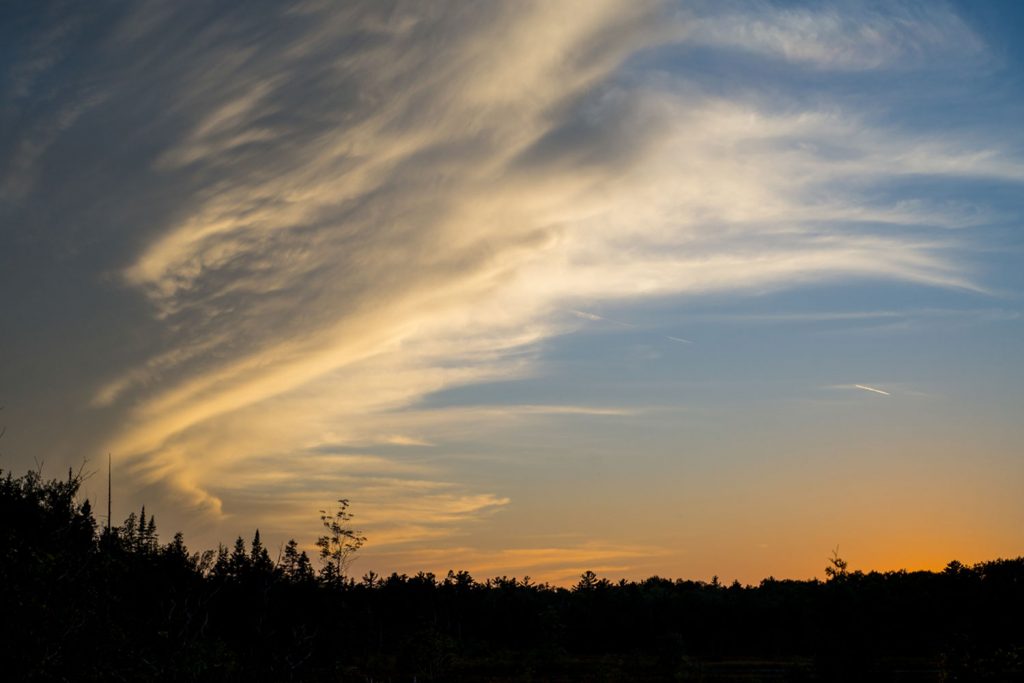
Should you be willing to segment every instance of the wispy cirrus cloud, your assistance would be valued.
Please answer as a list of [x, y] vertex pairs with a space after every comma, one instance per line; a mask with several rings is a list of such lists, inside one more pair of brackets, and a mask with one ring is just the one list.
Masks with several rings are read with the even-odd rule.
[[851, 2], [820, 6], [780, 5], [766, 2], [750, 3], [716, 2], [711, 12], [689, 16], [692, 27], [691, 40], [696, 43], [729, 48], [807, 65], [818, 69], [867, 70], [887, 67], [901, 69], [919, 67], [937, 59], [945, 61], [982, 61], [987, 53], [984, 43], [974, 32], [949, 6], [942, 3], [893, 3], [882, 5], [864, 2]]

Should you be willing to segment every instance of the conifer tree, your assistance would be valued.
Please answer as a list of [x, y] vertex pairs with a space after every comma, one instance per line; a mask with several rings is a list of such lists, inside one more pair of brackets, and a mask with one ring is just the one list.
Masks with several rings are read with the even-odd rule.
[[188, 561], [189, 557], [187, 548], [184, 542], [183, 533], [179, 531], [175, 533], [172, 541], [165, 547], [165, 554], [173, 559], [183, 561]]
[[146, 536], [147, 524], [145, 507], [144, 504], [141, 508], [140, 515], [138, 519], [137, 537], [140, 548], [145, 547], [147, 540]]
[[118, 535], [124, 547], [130, 550], [136, 549], [137, 543], [137, 531], [139, 523], [135, 513], [131, 512], [125, 520]]
[[315, 580], [315, 572], [306, 551], [301, 551], [299, 555], [294, 575], [296, 581], [305, 583]]
[[156, 530], [155, 517], [151, 516], [150, 517], [146, 524], [144, 539], [145, 549], [149, 552], [156, 552], [158, 539]]
[[251, 545], [250, 558], [250, 565], [253, 570], [258, 573], [269, 573], [273, 571], [274, 566], [267, 551], [262, 544], [259, 530], [256, 529]]
[[280, 566], [286, 578], [294, 582], [307, 582], [315, 579], [315, 574], [308, 556], [304, 551], [299, 551], [297, 542], [293, 539], [290, 539], [284, 549]]
[[230, 577], [237, 579], [247, 575], [251, 566], [251, 561], [248, 553], [246, 552], [245, 543], [241, 536], [237, 536], [236, 540], [228, 562], [228, 573]]
[[227, 547], [222, 544], [218, 544], [218, 548], [215, 560], [211, 572], [213, 577], [223, 580], [230, 576], [230, 561]]
[[290, 579], [294, 579], [299, 559], [298, 543], [293, 539], [289, 539], [283, 551], [282, 558], [279, 566], [280, 566], [285, 576]]

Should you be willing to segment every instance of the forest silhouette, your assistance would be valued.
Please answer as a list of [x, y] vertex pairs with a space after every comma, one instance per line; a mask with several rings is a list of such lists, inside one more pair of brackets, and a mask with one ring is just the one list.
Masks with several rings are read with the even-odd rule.
[[374, 681], [877, 680], [1010, 681], [1024, 678], [1024, 558], [995, 560], [968, 566], [953, 561], [942, 571], [853, 572], [837, 553], [828, 562], [826, 581], [765, 579], [755, 586], [662, 578], [612, 582], [587, 571], [571, 589], [505, 576], [477, 579], [464, 572], [347, 576], [353, 555], [366, 539], [353, 529], [347, 499], [334, 511], [320, 511], [326, 534], [316, 542], [323, 560], [316, 564], [291, 540], [274, 560], [256, 531], [250, 543], [239, 537], [230, 548], [192, 553], [180, 533], [161, 543], [154, 518], [143, 509], [120, 525], [98, 528], [89, 500], [79, 500], [81, 476], [71, 471], [66, 479], [46, 480], [37, 470], [19, 477], [0, 471], [0, 643], [5, 681]]

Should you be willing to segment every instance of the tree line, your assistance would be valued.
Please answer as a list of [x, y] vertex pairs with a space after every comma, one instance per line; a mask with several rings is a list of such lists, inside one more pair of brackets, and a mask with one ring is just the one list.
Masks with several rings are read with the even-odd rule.
[[190, 552], [181, 533], [162, 543], [154, 519], [144, 508], [117, 526], [98, 527], [88, 500], [79, 501], [80, 477], [71, 471], [66, 479], [46, 480], [36, 471], [19, 477], [0, 471], [0, 660], [7, 680], [44, 681], [364, 681], [802, 680], [1020, 680], [1024, 669], [1024, 558], [996, 560], [968, 566], [952, 561], [942, 572], [853, 572], [837, 553], [829, 562], [826, 581], [765, 579], [755, 586], [663, 578], [613, 582], [587, 571], [571, 589], [505, 576], [478, 579], [465, 572], [347, 576], [351, 560], [366, 539], [353, 529], [347, 499], [334, 512], [320, 511], [325, 533], [318, 541], [319, 568], [293, 539], [273, 559], [258, 534], [213, 551]]

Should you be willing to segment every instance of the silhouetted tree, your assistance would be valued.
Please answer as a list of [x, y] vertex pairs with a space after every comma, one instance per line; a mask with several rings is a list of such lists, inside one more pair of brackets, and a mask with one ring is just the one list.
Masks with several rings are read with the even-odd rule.
[[231, 567], [228, 549], [222, 544], [218, 544], [218, 548], [213, 566], [211, 570], [211, 575], [215, 578], [222, 580], [229, 578], [231, 573]]
[[244, 541], [241, 536], [238, 536], [235, 542], [228, 561], [228, 573], [231, 578], [238, 579], [243, 577], [248, 574], [252, 564], [249, 554], [246, 550]]
[[838, 553], [838, 545], [832, 552], [832, 556], [828, 560], [829, 564], [824, 571], [829, 580], [845, 580], [848, 576], [848, 565], [847, 561], [841, 558]]
[[578, 592], [592, 591], [597, 587], [599, 580], [597, 576], [593, 571], [587, 570], [581, 576], [574, 589]]
[[257, 529], [252, 540], [250, 554], [250, 567], [252, 571], [258, 574], [270, 574], [274, 569], [274, 565], [262, 543], [259, 530]]
[[285, 577], [294, 582], [306, 583], [313, 580], [315, 575], [309, 559], [305, 551], [298, 551], [298, 545], [294, 539], [290, 539], [284, 548], [283, 555], [280, 566], [283, 572]]
[[354, 515], [348, 511], [349, 499], [338, 499], [337, 509], [333, 514], [321, 509], [321, 521], [327, 533], [318, 538], [316, 544], [320, 551], [320, 557], [326, 563], [321, 574], [328, 580], [343, 580], [356, 552], [362, 547], [366, 540], [361, 531], [355, 530], [350, 525]]

